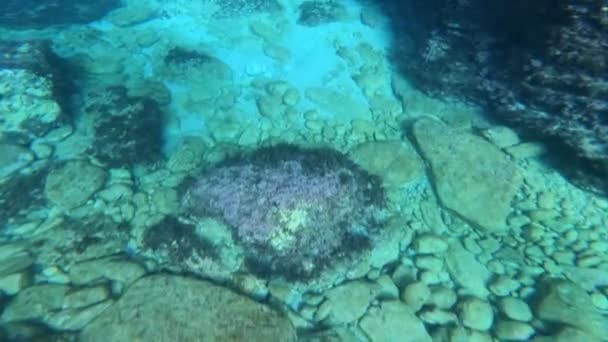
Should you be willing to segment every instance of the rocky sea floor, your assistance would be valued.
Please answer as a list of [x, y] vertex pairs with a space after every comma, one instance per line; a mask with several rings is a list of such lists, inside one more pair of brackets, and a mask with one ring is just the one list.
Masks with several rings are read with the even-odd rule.
[[[453, 100], [431, 98], [411, 87], [406, 78], [394, 72], [387, 51], [391, 39], [382, 16], [374, 7], [349, 2], [251, 1], [130, 1], [93, 24], [34, 30], [0, 30], [1, 37], [50, 40], [53, 50], [79, 73], [69, 73], [79, 94], [70, 100], [69, 116], [52, 83], [57, 79], [22, 68], [0, 69], [0, 265], [0, 340], [81, 341], [468, 341], [605, 341], [608, 334], [608, 199], [575, 186], [549, 165], [545, 147], [485, 118], [480, 108]], [[366, 171], [381, 178], [387, 197], [388, 221], [369, 248], [335, 260], [312, 278], [289, 279], [276, 274], [257, 274], [246, 265], [246, 253], [224, 222], [212, 216], [194, 221], [182, 211], [183, 184], [232, 153], [275, 143], [331, 148], [344, 153]]]

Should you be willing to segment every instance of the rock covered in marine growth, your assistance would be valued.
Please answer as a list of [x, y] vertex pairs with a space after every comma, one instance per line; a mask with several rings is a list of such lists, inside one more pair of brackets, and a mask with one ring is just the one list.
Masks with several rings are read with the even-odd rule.
[[608, 41], [608, 18], [603, 0], [592, 0], [557, 7], [554, 1], [495, 1], [491, 3], [482, 0], [458, 1], [443, 0], [424, 4], [409, 2], [396, 3], [386, 11], [395, 17], [395, 21], [407, 22], [407, 49], [398, 52], [400, 66], [415, 83], [426, 90], [442, 96], [457, 94], [484, 104], [497, 118], [530, 135], [548, 138], [549, 145], [558, 149], [557, 158], [564, 159], [564, 170], [569, 171], [590, 186], [600, 190], [608, 188], [605, 175], [608, 170], [608, 56], [605, 52]]
[[113, 167], [121, 167], [134, 164], [154, 161], [159, 158], [163, 142], [162, 131], [164, 115], [156, 101], [145, 97], [129, 97], [125, 88], [121, 87], [112, 87], [93, 91], [85, 95], [83, 108], [84, 114], [92, 126], [94, 134], [94, 155], [103, 162]]
[[189, 188], [183, 199], [185, 213], [195, 216], [211, 216], [226, 223], [232, 230], [236, 239], [246, 252], [248, 260], [257, 271], [283, 274], [288, 276], [303, 277], [314, 275], [332, 260], [358, 250], [370, 243], [375, 232], [382, 227], [382, 211], [384, 204], [384, 192], [377, 177], [369, 175], [341, 153], [328, 149], [306, 149], [291, 145], [277, 145], [230, 157], [199, 176]]
[[54, 25], [63, 25], [79, 23], [87, 23], [101, 18], [107, 13], [121, 5], [121, 0], [108, 0], [88, 1], [86, 2], [74, 0], [48, 0], [44, 1], [32, 0], [3, 0], [0, 4], [0, 26], [23, 29], [32, 28], [43, 28]]
[[46, 41], [27, 41], [23, 42], [11, 41], [0, 41], [0, 140], [8, 140], [12, 143], [27, 143], [32, 139], [43, 135], [50, 130], [59, 126], [64, 120], [62, 95], [65, 85], [61, 77], [62, 71], [57, 58], [50, 49]]

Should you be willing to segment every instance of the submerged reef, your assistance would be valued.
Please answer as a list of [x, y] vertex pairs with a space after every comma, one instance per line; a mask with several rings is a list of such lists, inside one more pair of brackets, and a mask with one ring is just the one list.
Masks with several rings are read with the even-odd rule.
[[290, 145], [278, 145], [256, 149], [252, 152], [231, 157], [199, 176], [186, 192], [183, 199], [184, 210], [194, 216], [219, 218], [232, 229], [236, 241], [241, 244], [246, 253], [246, 257], [253, 269], [262, 273], [276, 273], [296, 277], [311, 276], [320, 270], [334, 258], [357, 250], [369, 243], [371, 235], [381, 227], [381, 215], [384, 202], [384, 193], [379, 180], [360, 169], [351, 161], [339, 152], [328, 149], [306, 149]]
[[151, 99], [143, 97], [132, 97], [127, 95], [127, 90], [122, 87], [113, 87], [89, 92], [84, 99], [84, 114], [91, 123], [94, 136], [94, 153], [97, 158], [113, 167], [119, 167], [136, 163], [152, 162], [159, 159], [163, 142], [162, 134], [164, 115], [157, 102]]
[[121, 0], [99, 0], [86, 2], [73, 0], [4, 0], [0, 2], [0, 26], [5, 26], [13, 28], [43, 28], [55, 25], [65, 25], [79, 23], [87, 23], [101, 18], [107, 13], [121, 5]]
[[433, 94], [444, 97], [456, 95], [481, 104], [499, 119], [535, 139], [545, 139], [549, 145], [558, 149], [560, 158], [565, 158], [569, 166], [565, 171], [585, 171], [584, 179], [589, 188], [608, 189], [605, 175], [608, 171], [608, 56], [605, 52], [608, 47], [608, 14], [605, 1], [593, 0], [570, 3], [551, 0], [535, 1], [498, 1], [490, 2], [478, 0], [460, 1], [443, 0], [424, 3], [404, 2], [387, 9], [399, 22], [408, 22], [397, 29], [408, 33], [401, 47], [394, 51], [394, 57], [403, 72], [420, 87]]

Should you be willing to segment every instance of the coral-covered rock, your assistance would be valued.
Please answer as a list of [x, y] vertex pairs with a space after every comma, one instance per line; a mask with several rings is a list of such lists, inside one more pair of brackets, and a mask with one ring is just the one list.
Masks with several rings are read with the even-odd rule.
[[30, 0], [5, 0], [0, 3], [0, 26], [5, 26], [13, 28], [42, 28], [54, 25], [61, 25], [77, 23], [86, 23], [101, 18], [109, 11], [120, 6], [121, 0], [77, 1], [79, 0], [50, 0], [46, 1]]
[[342, 154], [328, 149], [303, 149], [288, 145], [278, 145], [260, 149], [228, 159], [200, 176], [187, 192], [183, 201], [185, 210], [195, 215], [213, 216], [221, 219], [232, 228], [237, 241], [243, 245], [249, 261], [261, 271], [277, 272], [295, 276], [308, 276], [318, 271], [334, 257], [366, 244], [371, 236], [380, 226], [380, 210], [384, 202], [384, 195], [378, 179], [364, 172]]
[[87, 94], [84, 100], [84, 114], [91, 123], [94, 134], [94, 154], [102, 161], [113, 167], [121, 167], [138, 163], [143, 163], [153, 161], [159, 158], [163, 142], [162, 131], [164, 115], [156, 101], [146, 98], [128, 96], [124, 87], [114, 87], [91, 92]]

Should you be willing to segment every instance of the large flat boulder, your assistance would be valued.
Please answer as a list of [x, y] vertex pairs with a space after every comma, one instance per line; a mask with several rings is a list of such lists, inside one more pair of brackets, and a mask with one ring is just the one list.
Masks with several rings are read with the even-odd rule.
[[209, 341], [283, 341], [287, 342], [296, 340], [295, 330], [287, 318], [268, 307], [231, 291], [204, 281], [177, 276], [165, 275], [156, 275], [143, 278], [134, 283], [123, 296], [82, 331], [79, 339], [84, 342], [105, 341]]
[[417, 144], [423, 156], [430, 165], [432, 180], [438, 197], [443, 205], [458, 214], [481, 231], [494, 232], [500, 232], [507, 230], [506, 219], [511, 209], [511, 201], [522, 184], [522, 177], [516, 164], [510, 160], [508, 156], [492, 144], [482, 138], [469, 133], [453, 130], [439, 121], [425, 118], [414, 123], [413, 134]]

